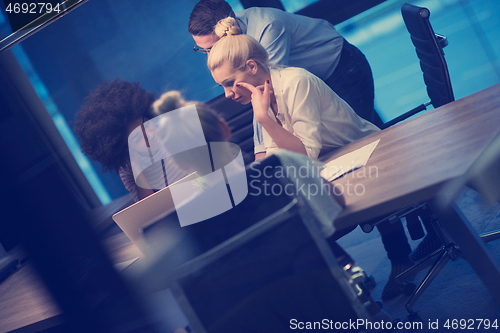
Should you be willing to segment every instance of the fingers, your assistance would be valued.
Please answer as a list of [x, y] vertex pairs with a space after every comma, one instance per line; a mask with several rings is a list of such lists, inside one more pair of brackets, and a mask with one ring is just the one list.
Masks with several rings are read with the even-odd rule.
[[[256, 86], [257, 89], [263, 92], [265, 88], [265, 84], [263, 85]], [[268, 91], [270, 92], [268, 93], [273, 94], [273, 91], [271, 90]], [[270, 83], [269, 86], [270, 88]]]
[[[236, 83], [236, 86], [240, 86], [245, 88], [252, 92], [253, 93], [258, 92], [256, 91], [264, 92], [266, 85], [267, 85], [269, 89], [270, 85], [269, 80], [267, 80], [264, 85], [254, 86], [253, 85], [242, 81], [243, 82], [240, 82]], [[273, 90], [269, 90], [269, 94], [273, 94]]]
[[235, 84], [237, 85], [235, 86], [240, 86], [247, 89], [253, 93], [255, 93], [259, 91], [256, 87], [251, 84], [244, 82], [239, 82]]
[[269, 96], [269, 92], [270, 88], [269, 80], [266, 80], [265, 84], [264, 85], [263, 95], [267, 97]]

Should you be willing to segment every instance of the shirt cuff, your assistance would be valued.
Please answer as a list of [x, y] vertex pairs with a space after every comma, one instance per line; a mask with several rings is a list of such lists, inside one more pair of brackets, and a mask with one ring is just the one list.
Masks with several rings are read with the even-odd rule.
[[265, 145], [261, 144], [263, 145], [255, 145], [254, 148], [254, 154], [263, 153], [267, 152], [266, 151]]

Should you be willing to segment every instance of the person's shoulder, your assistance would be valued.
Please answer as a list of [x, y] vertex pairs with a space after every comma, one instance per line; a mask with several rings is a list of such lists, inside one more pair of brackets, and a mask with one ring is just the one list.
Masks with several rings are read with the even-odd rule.
[[312, 89], [319, 92], [323, 90], [322, 86], [326, 85], [323, 81], [313, 74], [302, 68], [294, 67], [285, 67], [287, 68], [278, 69], [276, 74], [279, 75], [279, 85], [284, 94], [294, 94], [298, 91], [309, 91]]
[[119, 174], [124, 174], [131, 173], [131, 170], [129, 166], [121, 166], [118, 171]]
[[295, 82], [305, 80], [314, 80], [315, 76], [311, 73], [305, 69], [297, 67], [283, 67], [285, 68], [280, 68], [276, 69], [280, 72], [280, 76], [285, 78], [288, 81]]
[[236, 14], [237, 16], [241, 15], [249, 18], [249, 19], [256, 18], [266, 21], [270, 22], [275, 21], [282, 21], [289, 13], [286, 12], [279, 9], [268, 7], [251, 7], [240, 12]]

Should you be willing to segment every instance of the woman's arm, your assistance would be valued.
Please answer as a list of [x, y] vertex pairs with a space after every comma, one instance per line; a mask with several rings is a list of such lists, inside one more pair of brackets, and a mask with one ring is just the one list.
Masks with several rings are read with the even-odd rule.
[[146, 189], [141, 187], [136, 184], [133, 174], [129, 167], [123, 167], [119, 169], [119, 175], [125, 187], [129, 192], [136, 202], [143, 199], [148, 196], [155, 192], [151, 189]]
[[304, 145], [300, 139], [296, 136], [290, 132], [285, 129], [275, 121], [268, 117], [269, 119], [262, 123], [263, 128], [265, 129], [279, 148], [288, 150], [306, 155], [308, 155]]
[[249, 90], [252, 94], [251, 100], [256, 121], [265, 129], [279, 148], [288, 150], [306, 155], [307, 153], [302, 141], [293, 134], [289, 132], [280, 125], [273, 119], [270, 116], [268, 112], [270, 105], [269, 81], [266, 82], [262, 91], [256, 87], [246, 82], [240, 82], [236, 84]]
[[145, 189], [139, 186], [137, 186], [137, 189], [139, 200], [141, 200], [154, 193], [155, 192], [151, 189]]
[[318, 78], [307, 72], [298, 69], [299, 72], [287, 78], [283, 92], [283, 100], [287, 107], [291, 123], [293, 134], [302, 142], [309, 157], [316, 159], [318, 156], [322, 147], [321, 130], [321, 107], [323, 97], [321, 93], [321, 89], [317, 82]]
[[136, 181], [135, 179], [134, 182], [135, 188], [137, 192], [138, 200], [141, 200], [154, 193], [154, 192], [152, 189], [148, 188], [144, 188], [140, 186], [137, 184], [137, 180], [140, 180], [140, 182], [138, 183], [144, 184], [148, 184], [148, 183], [143, 173], [141, 173], [138, 177]]
[[259, 153], [255, 154], [255, 159], [256, 161], [260, 159], [262, 159], [266, 157], [266, 153], [264, 152]]

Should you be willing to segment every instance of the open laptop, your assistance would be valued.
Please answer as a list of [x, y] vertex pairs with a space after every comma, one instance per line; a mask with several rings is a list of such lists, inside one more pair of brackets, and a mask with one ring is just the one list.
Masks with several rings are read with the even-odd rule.
[[194, 172], [143, 199], [133, 204], [114, 214], [112, 217], [116, 223], [144, 255], [151, 252], [149, 247], [142, 235], [142, 229], [160, 220], [175, 211], [175, 205], [171, 193], [170, 186], [198, 178], [198, 173]]

